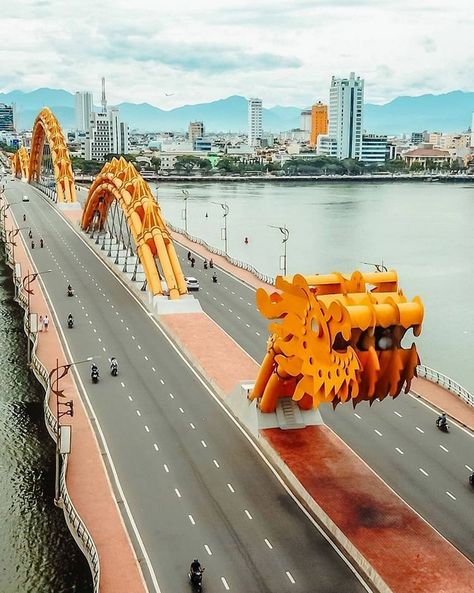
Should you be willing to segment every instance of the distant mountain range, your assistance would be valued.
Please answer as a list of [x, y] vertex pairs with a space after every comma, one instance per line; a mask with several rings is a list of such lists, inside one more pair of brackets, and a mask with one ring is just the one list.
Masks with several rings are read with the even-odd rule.
[[[397, 98], [384, 105], [366, 104], [364, 114], [364, 127], [367, 132], [397, 134], [423, 130], [453, 132], [466, 130], [470, 126], [474, 109], [474, 92], [454, 91], [438, 95], [429, 94], [413, 97], [406, 96]], [[232, 96], [227, 98], [207, 103], [187, 105], [170, 110], [164, 110], [149, 104], [122, 103], [117, 105], [120, 109], [122, 118], [134, 129], [145, 131], [186, 131], [190, 121], [204, 121], [206, 130], [214, 132], [234, 132], [247, 131], [247, 100], [240, 96]], [[7, 93], [0, 93], [0, 102], [10, 103], [15, 101], [17, 108], [18, 128], [23, 129], [30, 129], [38, 112], [46, 104], [55, 113], [64, 129], [74, 129], [74, 95], [64, 90], [43, 88], [30, 92], [14, 91]], [[263, 110], [264, 131], [277, 132], [299, 128], [301, 107], [285, 106], [277, 106]]]

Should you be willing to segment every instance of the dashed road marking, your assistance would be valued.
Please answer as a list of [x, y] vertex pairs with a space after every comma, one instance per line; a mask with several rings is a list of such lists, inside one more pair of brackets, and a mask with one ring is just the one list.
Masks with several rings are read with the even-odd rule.
[[207, 444], [206, 443], [204, 440], [201, 440], [201, 443], [204, 448], [207, 448]]
[[221, 580], [226, 590], [230, 590], [230, 588], [225, 578], [225, 576], [224, 578], [222, 575]]
[[174, 489], [174, 490], [178, 498], [181, 498], [182, 497], [181, 494], [177, 488]]
[[188, 517], [192, 525], [195, 525], [196, 524], [194, 519], [193, 516], [189, 514]]
[[354, 412], [354, 416], [355, 416], [359, 419], [361, 419], [361, 416], [357, 413]]
[[172, 399], [174, 399], [174, 395], [171, 393], [169, 393], [169, 397]]
[[154, 447], [156, 451], [159, 451], [159, 448], [157, 444], [155, 443], [154, 442]]
[[446, 491], [446, 493], [451, 499], [455, 501], [457, 500], [455, 496], [451, 493], [448, 491]]
[[146, 425], [145, 426], [146, 433], [147, 431], [149, 434], [150, 430], [149, 427]]
[[424, 429], [423, 431], [420, 427], [416, 426], [416, 430], [423, 434], [424, 434]]
[[265, 538], [264, 540], [266, 544], [269, 548], [269, 549], [273, 549], [273, 547], [269, 540]]
[[423, 468], [419, 468], [419, 471], [424, 475], [427, 477], [429, 477], [428, 471], [427, 473]]
[[467, 469], [472, 472], [474, 471], [473, 468], [469, 467], [471, 466], [465, 465], [466, 469]]
[[380, 430], [374, 429], [374, 431], [377, 435], [381, 437], [382, 436], [383, 436], [381, 432], [379, 431]]
[[136, 410], [137, 415], [140, 416], [141, 416], [141, 414], [140, 410]]
[[399, 454], [404, 455], [404, 453], [400, 448], [396, 447], [395, 449]]
[[235, 493], [235, 491], [232, 485], [233, 484], [228, 483], [227, 486], [229, 489], [231, 493]]
[[191, 428], [192, 428], [194, 431], [196, 427], [195, 426], [193, 423], [189, 423]]
[[209, 556], [212, 556], [212, 552], [210, 548], [206, 543], [204, 546], [204, 547]]
[[286, 574], [288, 578], [292, 584], [295, 584], [295, 580], [292, 575], [289, 571], [286, 571]]
[[440, 444], [440, 446], [439, 444], [440, 448], [446, 452], [450, 452], [449, 451], [447, 448]]
[[218, 464], [217, 460], [214, 459], [213, 461], [214, 465], [218, 468], [220, 468], [219, 463]]
[[251, 521], [253, 518], [249, 511], [246, 508], [245, 511], [244, 511], [247, 516]]
[[170, 472], [169, 468], [167, 464], [163, 464], [164, 469], [166, 473], [169, 473]]
[[402, 416], [402, 414], [398, 413], [400, 412], [394, 411], [394, 414], [401, 418]]

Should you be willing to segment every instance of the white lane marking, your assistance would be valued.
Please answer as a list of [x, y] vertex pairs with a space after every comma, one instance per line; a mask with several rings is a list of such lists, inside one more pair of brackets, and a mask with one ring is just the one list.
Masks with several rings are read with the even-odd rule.
[[416, 425], [416, 430], [423, 434], [424, 434], [424, 430], [423, 430], [417, 426]]
[[242, 300], [243, 300], [243, 297], [240, 296], [239, 299]]
[[150, 430], [149, 427], [146, 425], [145, 426], [146, 433], [147, 431], [149, 434]]
[[292, 584], [295, 584], [295, 580], [289, 571], [286, 571], [286, 574], [288, 578]]
[[361, 416], [357, 413], [354, 412], [354, 416], [355, 416], [359, 419], [361, 419]]
[[258, 336], [262, 335], [257, 331], [255, 332], [257, 336]]
[[247, 304], [250, 306], [252, 306], [252, 303], [248, 302]]
[[447, 448], [440, 444], [440, 446], [439, 444], [440, 448], [446, 452], [450, 452], [449, 451]]
[[395, 449], [399, 454], [404, 455], [404, 453], [400, 448], [396, 447]]
[[99, 336], [98, 341], [101, 342], [102, 342], [101, 338]]
[[193, 423], [189, 423], [191, 428], [192, 428], [194, 431], [196, 427], [195, 426]]
[[247, 516], [251, 521], [253, 518], [249, 511], [246, 508], [245, 511], [244, 511]]
[[121, 385], [124, 389], [125, 385], [123, 382], [122, 383], [121, 381]]
[[169, 393], [170, 398], [173, 399], [174, 399], [174, 395], [171, 393]]
[[471, 466], [465, 465], [466, 469], [467, 469], [472, 472], [474, 471], [473, 468], [469, 467]]
[[455, 496], [448, 491], [446, 491], [446, 493], [449, 497], [455, 501], [457, 500]]
[[160, 379], [161, 384], [164, 385], [164, 380], [162, 379]]
[[374, 428], [374, 432], [379, 436], [383, 436], [381, 432], [379, 430], [375, 429]]
[[212, 556], [212, 552], [207, 544], [205, 544], [204, 547], [209, 556]]
[[134, 340], [136, 339], [135, 336], [131, 335], [133, 336], [131, 336], [133, 341]]
[[230, 309], [227, 310], [231, 313], [232, 313], [234, 312]]
[[207, 448], [207, 444], [206, 443], [204, 440], [201, 440], [201, 443], [204, 448]]
[[152, 371], [155, 372], [156, 372], [156, 371], [155, 367], [152, 367]]
[[140, 410], [136, 410], [137, 415], [138, 415], [140, 418], [141, 414]]
[[266, 537], [264, 540], [266, 544], [269, 548], [269, 549], [273, 549], [273, 547], [269, 540]]
[[394, 411], [394, 414], [401, 418], [402, 416], [402, 414], [398, 413], [400, 412]]
[[104, 348], [103, 346], [102, 348], [105, 353], [106, 349], [105, 346]]
[[230, 590], [230, 588], [225, 578], [225, 576], [224, 578], [222, 575], [221, 580], [226, 590]]
[[174, 490], [178, 498], [181, 498], [181, 494], [177, 488], [174, 489]]
[[250, 327], [250, 326], [247, 322], [246, 325], [249, 329]]
[[189, 514], [188, 517], [192, 525], [195, 525], [196, 524], [194, 519], [193, 516]]
[[227, 485], [229, 489], [232, 492], [230, 493], [235, 493], [235, 491], [232, 485], [233, 484], [228, 483]]
[[429, 477], [428, 471], [427, 473], [423, 468], [420, 467], [419, 470], [421, 473], [427, 477]]
[[149, 360], [148, 356], [145, 355], [144, 357], [147, 362]]
[[179, 407], [179, 411], [183, 414], [184, 414], [184, 409], [181, 407]]
[[214, 465], [218, 468], [220, 468], [219, 463], [218, 464], [217, 460], [214, 459], [213, 461]]
[[225, 306], [224, 303], [221, 303], [221, 306], [224, 307]]
[[159, 451], [159, 448], [157, 444], [155, 443], [154, 442], [154, 447], [156, 451]]
[[233, 291], [230, 292], [234, 295], [235, 295], [235, 292]]
[[163, 464], [164, 469], [166, 473], [169, 473], [170, 472], [169, 468], [167, 464]]
[[126, 331], [129, 331], [129, 327], [126, 327]]
[[97, 333], [97, 332], [96, 328], [93, 328], [93, 332], [96, 333]]
[[241, 320], [240, 316], [237, 316], [237, 319], [240, 320]]
[[138, 344], [137, 347], [140, 351], [141, 349], [141, 345]]
[[130, 395], [129, 394], [128, 399], [132, 402], [133, 401], [133, 397]]

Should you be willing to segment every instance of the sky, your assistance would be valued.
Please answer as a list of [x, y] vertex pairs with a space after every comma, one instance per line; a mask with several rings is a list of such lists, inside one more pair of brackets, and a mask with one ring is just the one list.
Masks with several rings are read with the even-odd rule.
[[16, 0], [1, 3], [0, 91], [22, 90], [27, 91], [43, 87], [93, 91], [96, 103], [100, 98], [100, 79], [106, 75], [108, 103], [146, 102], [165, 109], [224, 98], [231, 95], [256, 96], [263, 99], [266, 106], [281, 105], [308, 106], [318, 99], [327, 101], [331, 75], [346, 76], [353, 70], [365, 80], [366, 102], [385, 103], [400, 95], [437, 94], [454, 90], [474, 91], [474, 19], [473, 0], [238, 0]]

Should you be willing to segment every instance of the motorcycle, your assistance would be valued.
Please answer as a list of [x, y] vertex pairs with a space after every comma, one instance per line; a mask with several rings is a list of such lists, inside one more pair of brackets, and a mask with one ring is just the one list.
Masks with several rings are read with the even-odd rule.
[[68, 288], [67, 292], [67, 296], [70, 297], [74, 296], [74, 292], [72, 288]]
[[99, 372], [97, 369], [93, 369], [91, 372], [91, 379], [94, 384], [98, 383], [99, 379]]
[[470, 475], [468, 479], [470, 485], [474, 488], [474, 473], [470, 474]]
[[215, 274], [213, 274], [212, 278], [212, 282], [215, 283], [217, 283], [218, 279], [217, 281], [217, 275]]
[[111, 364], [111, 374], [114, 378], [115, 377], [118, 375], [118, 365], [116, 364]]
[[74, 324], [74, 321], [72, 317], [69, 317], [67, 321], [68, 328], [73, 328]]
[[436, 421], [436, 425], [438, 429], [442, 432], [447, 433], [449, 432], [449, 427], [447, 423], [448, 422], [441, 422], [439, 417]]
[[205, 569], [203, 567], [202, 569], [197, 571], [191, 572], [188, 573], [189, 579], [192, 586], [198, 593], [202, 593], [202, 581], [203, 573]]

